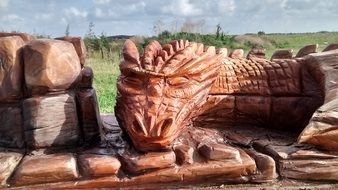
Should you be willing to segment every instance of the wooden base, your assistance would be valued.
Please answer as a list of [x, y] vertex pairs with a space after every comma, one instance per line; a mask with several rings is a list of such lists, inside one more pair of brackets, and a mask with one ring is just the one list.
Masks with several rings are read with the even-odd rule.
[[[96, 147], [85, 148], [81, 147], [76, 150], [65, 150], [47, 155], [42, 151], [37, 151], [25, 156], [19, 153], [4, 152], [0, 153], [0, 159], [3, 164], [0, 168], [0, 177], [3, 187], [9, 186], [14, 189], [35, 189], [40, 188], [63, 189], [74, 188], [78, 189], [99, 188], [119, 188], [123, 187], [134, 188], [192, 187], [193, 186], [223, 184], [246, 184], [267, 183], [271, 186], [276, 185], [306, 185], [305, 181], [312, 180], [314, 184], [330, 181], [338, 181], [338, 153], [318, 150], [311, 146], [296, 144], [296, 135], [291, 135], [287, 133], [249, 126], [231, 127], [224, 126], [221, 130], [210, 128], [202, 128], [189, 126], [184, 132], [182, 136], [177, 139], [172, 149], [164, 152], [140, 153], [132, 148], [126, 148], [122, 154], [111, 153], [104, 148]], [[103, 123], [109, 124], [112, 129], [117, 130], [116, 123], [113, 116], [103, 116]]]

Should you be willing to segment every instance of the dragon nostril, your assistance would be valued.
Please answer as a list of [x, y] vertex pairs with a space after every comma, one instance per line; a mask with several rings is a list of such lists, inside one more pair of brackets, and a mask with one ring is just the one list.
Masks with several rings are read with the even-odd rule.
[[137, 120], [134, 120], [133, 122], [133, 126], [134, 130], [138, 133], [143, 133], [143, 132], [142, 128]]
[[161, 132], [162, 134], [165, 133], [166, 133], [166, 132], [172, 124], [173, 123], [173, 119], [169, 118], [170, 119], [166, 119], [163, 123], [161, 128]]

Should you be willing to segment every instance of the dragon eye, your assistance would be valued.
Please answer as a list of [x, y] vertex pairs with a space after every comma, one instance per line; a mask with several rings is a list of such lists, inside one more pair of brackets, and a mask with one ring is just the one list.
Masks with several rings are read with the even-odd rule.
[[180, 86], [185, 84], [189, 82], [189, 79], [185, 77], [176, 77], [172, 78], [169, 78], [168, 81], [169, 84], [175, 86]]

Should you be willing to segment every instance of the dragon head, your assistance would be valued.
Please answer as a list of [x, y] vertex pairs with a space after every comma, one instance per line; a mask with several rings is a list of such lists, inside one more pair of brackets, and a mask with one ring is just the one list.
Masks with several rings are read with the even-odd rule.
[[171, 144], [178, 136], [183, 129], [199, 111], [201, 106], [205, 101], [212, 84], [216, 78], [222, 57], [224, 53], [216, 53], [215, 47], [210, 47], [204, 48], [203, 44], [190, 42], [181, 40], [172, 42], [162, 47], [157, 41], [154, 41], [145, 48], [143, 56], [140, 57], [136, 45], [128, 39], [123, 46], [123, 60], [120, 64], [120, 68], [121, 74], [118, 79], [117, 86], [118, 92], [115, 110], [116, 115], [121, 126], [126, 130], [134, 145], [138, 150], [147, 151], [163, 149], [168, 148]]

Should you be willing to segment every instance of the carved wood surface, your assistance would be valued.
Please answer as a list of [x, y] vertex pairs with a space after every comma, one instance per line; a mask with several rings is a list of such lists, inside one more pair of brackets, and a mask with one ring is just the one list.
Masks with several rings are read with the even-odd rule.
[[23, 88], [23, 62], [21, 58], [21, 53], [22, 53], [21, 49], [24, 44], [23, 40], [17, 36], [11, 36], [5, 37], [0, 38], [0, 102], [5, 102], [18, 101], [22, 98], [23, 94], [22, 90]]
[[166, 148], [180, 133], [193, 116], [197, 114], [202, 103], [203, 105], [211, 85], [216, 78], [220, 63], [223, 53], [217, 54], [214, 47], [204, 48], [203, 44], [196, 43], [185, 41], [175, 41], [162, 47], [157, 41], [153, 42], [146, 47], [144, 51], [144, 55], [140, 57], [137, 48], [133, 42], [127, 40], [124, 46], [123, 52], [124, 60], [120, 65], [121, 75], [118, 80], [118, 90], [116, 110], [117, 116], [122, 126], [126, 129], [134, 144], [140, 150], [149, 150]]
[[[202, 55], [202, 45], [181, 40], [172, 42], [163, 46], [155, 41], [149, 44], [145, 49], [143, 56], [140, 56], [136, 47], [131, 41], [126, 41], [123, 52], [124, 58], [120, 65], [121, 73], [118, 82], [118, 94], [116, 110], [117, 116], [121, 125], [128, 133], [137, 149], [143, 151], [164, 149], [168, 147], [172, 142], [191, 121], [195, 120], [195, 125], [199, 122], [219, 121], [229, 125], [252, 125], [273, 128], [278, 128], [295, 131], [300, 131], [306, 126], [312, 115], [323, 102], [328, 100], [328, 96], [334, 96], [336, 87], [334, 77], [336, 73], [334, 66], [327, 68], [325, 64], [332, 64], [338, 60], [333, 51], [314, 54], [317, 50], [317, 45], [310, 45], [301, 49], [295, 57], [289, 56], [278, 56], [270, 61], [264, 58], [264, 50], [255, 49], [249, 52], [248, 57], [244, 58], [243, 50], [238, 49], [227, 55], [226, 49], [216, 51], [209, 46]], [[209, 54], [218, 58], [205, 57]]]
[[56, 146], [73, 146], [77, 144], [79, 138], [80, 132], [78, 124], [78, 119], [77, 115], [76, 104], [73, 93], [69, 93], [67, 94], [56, 95], [48, 96], [43, 96], [35, 97], [24, 100], [23, 105], [24, 126], [25, 134], [25, 138], [27, 145], [31, 148], [38, 148]]
[[23, 148], [25, 143], [24, 139], [24, 135], [22, 113], [22, 109], [19, 104], [15, 104], [13, 105], [0, 105], [0, 147], [17, 148]]
[[60, 91], [68, 89], [79, 79], [81, 68], [80, 62], [74, 47], [71, 43], [58, 40], [35, 40], [27, 44], [24, 48], [24, 67], [25, 79], [26, 85], [31, 94], [44, 94], [50, 91]]

